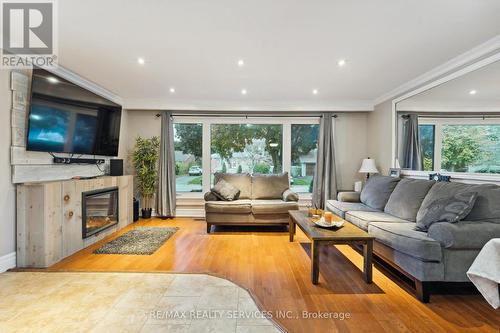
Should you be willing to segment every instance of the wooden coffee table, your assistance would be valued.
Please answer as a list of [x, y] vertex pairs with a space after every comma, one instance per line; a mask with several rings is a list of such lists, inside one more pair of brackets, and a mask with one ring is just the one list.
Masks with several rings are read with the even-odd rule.
[[[289, 222], [289, 230], [290, 242], [293, 242], [295, 232], [297, 224], [311, 242], [311, 279], [313, 284], [318, 284], [319, 276], [319, 258], [321, 247], [334, 244], [346, 244], [350, 245], [359, 244], [363, 245], [364, 265], [363, 273], [366, 283], [372, 283], [372, 261], [373, 243], [374, 237], [356, 226], [346, 221], [341, 229], [328, 229], [317, 227], [305, 211], [294, 210], [289, 212], [290, 219]], [[338, 221], [343, 220], [334, 214], [334, 219]]]

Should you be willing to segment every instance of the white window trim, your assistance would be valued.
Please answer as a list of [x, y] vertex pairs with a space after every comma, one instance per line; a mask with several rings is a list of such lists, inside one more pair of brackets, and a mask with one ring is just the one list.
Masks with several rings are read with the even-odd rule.
[[[182, 116], [174, 116], [173, 119], [174, 124], [178, 123], [191, 124], [203, 124], [202, 141], [203, 146], [202, 151], [202, 169], [204, 170], [202, 177], [202, 192], [177, 192], [177, 199], [191, 199], [202, 198], [205, 192], [210, 191], [211, 163], [211, 143], [210, 126], [214, 124], [258, 124], [283, 125], [282, 162], [283, 172], [287, 172], [291, 175], [291, 126], [295, 124], [299, 125], [316, 124], [320, 123], [319, 117], [262, 117], [253, 116], [231, 117], [220, 117], [200, 116], [199, 118]], [[307, 200], [311, 198], [311, 193], [300, 193], [301, 199]], [[204, 171], [209, 170], [209, 172]]]

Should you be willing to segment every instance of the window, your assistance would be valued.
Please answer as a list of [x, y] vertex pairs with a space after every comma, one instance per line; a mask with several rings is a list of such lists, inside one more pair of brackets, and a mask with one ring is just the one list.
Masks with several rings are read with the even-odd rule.
[[175, 166], [176, 180], [176, 192], [202, 192], [203, 179], [202, 160], [203, 134], [203, 124], [193, 124], [175, 123], [174, 128]]
[[419, 137], [421, 149], [423, 157], [423, 171], [434, 171], [434, 158], [435, 136], [435, 125], [419, 125]]
[[302, 200], [310, 197], [316, 164], [317, 148], [319, 129], [319, 117], [278, 117], [274, 118], [264, 117], [218, 117], [202, 116], [198, 118], [178, 116], [174, 118], [174, 129], [176, 184], [179, 197], [190, 198], [201, 198], [204, 192], [210, 191], [213, 181], [215, 172], [265, 174], [288, 172], [290, 176], [291, 188], [301, 194]]
[[301, 193], [312, 193], [312, 186], [317, 158], [317, 148], [319, 125], [315, 124], [292, 124], [291, 127], [291, 177], [291, 189], [296, 192]]
[[263, 174], [276, 173], [281, 173], [283, 169], [282, 162], [283, 125], [253, 124], [212, 124], [210, 129], [211, 143], [211, 173], [219, 172], [232, 173], [259, 173]]
[[500, 125], [476, 125], [472, 124], [456, 125], [442, 125], [441, 169], [444, 171], [459, 172], [486, 173], [500, 173]]

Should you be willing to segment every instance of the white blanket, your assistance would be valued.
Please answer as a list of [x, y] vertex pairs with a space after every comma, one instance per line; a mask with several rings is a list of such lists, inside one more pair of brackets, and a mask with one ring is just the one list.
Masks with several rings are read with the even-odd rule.
[[486, 243], [467, 272], [467, 275], [491, 306], [496, 309], [500, 307], [500, 296], [499, 292], [500, 276], [500, 238], [493, 239]]

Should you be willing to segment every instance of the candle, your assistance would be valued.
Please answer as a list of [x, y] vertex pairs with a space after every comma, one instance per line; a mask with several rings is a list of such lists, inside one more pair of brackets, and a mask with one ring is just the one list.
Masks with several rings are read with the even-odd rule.
[[325, 222], [330, 223], [332, 223], [333, 219], [333, 213], [328, 211], [324, 213], [324, 218]]

